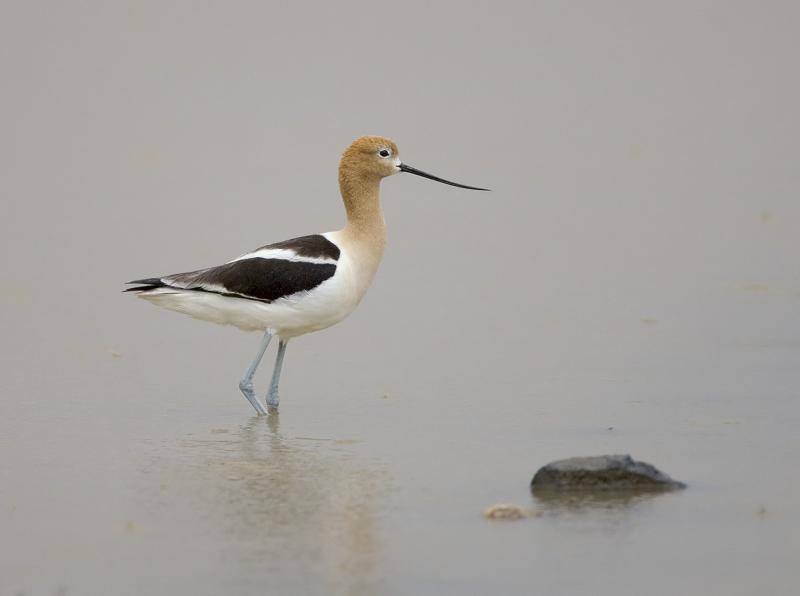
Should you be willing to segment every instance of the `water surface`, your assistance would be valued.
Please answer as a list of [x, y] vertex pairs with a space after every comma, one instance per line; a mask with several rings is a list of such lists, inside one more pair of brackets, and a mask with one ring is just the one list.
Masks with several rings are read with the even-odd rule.
[[[747, 7], [726, 3], [614, 4], [419, 5], [401, 9], [345, 3], [329, 8], [187, 5], [2, 6], [0, 17], [2, 100], [0, 256], [0, 594], [630, 594], [788, 594], [797, 586], [799, 565], [800, 359], [800, 193], [796, 70], [798, 9], [792, 2]], [[125, 280], [210, 266], [273, 240], [335, 228], [343, 221], [334, 172], [339, 152], [364, 132], [394, 136], [407, 162], [445, 177], [494, 189], [476, 194], [401, 175], [383, 183], [390, 238], [385, 261], [365, 302], [346, 322], [322, 333], [292, 341], [286, 354], [280, 419], [255, 419], [236, 385], [260, 338], [162, 311], [119, 291]], [[556, 458], [628, 452], [688, 484], [687, 490], [665, 495], [579, 504], [534, 501], [527, 485], [538, 467]], [[503, 501], [537, 509], [541, 515], [516, 522], [486, 521], [484, 508]], [[266, 391], [270, 353], [256, 385]]]

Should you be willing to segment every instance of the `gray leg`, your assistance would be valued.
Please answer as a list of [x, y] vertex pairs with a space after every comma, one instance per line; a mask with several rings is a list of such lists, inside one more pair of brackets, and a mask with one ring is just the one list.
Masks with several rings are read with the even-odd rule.
[[281, 339], [279, 342], [274, 369], [267, 399], [268, 410], [273, 413], [276, 413], [279, 405], [279, 397], [278, 392], [281, 370], [288, 340]]
[[245, 373], [239, 384], [239, 388], [250, 403], [259, 415], [265, 415], [267, 412], [258, 400], [254, 392], [252, 380], [256, 370], [270, 342], [272, 335], [271, 331], [266, 331], [264, 335], [255, 358]]

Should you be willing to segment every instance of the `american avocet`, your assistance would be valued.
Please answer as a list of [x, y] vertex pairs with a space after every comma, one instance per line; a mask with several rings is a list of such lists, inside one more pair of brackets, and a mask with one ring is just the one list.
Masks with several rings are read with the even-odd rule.
[[[263, 331], [264, 335], [255, 358], [239, 383], [239, 388], [258, 413], [276, 412], [279, 404], [278, 387], [285, 351], [289, 339], [334, 325], [350, 314], [364, 296], [376, 272], [383, 255], [385, 243], [385, 222], [379, 199], [379, 187], [381, 179], [399, 172], [406, 172], [457, 187], [476, 190], [488, 190], [448, 181], [404, 164], [399, 158], [397, 147], [390, 139], [377, 136], [365, 136], [354, 141], [344, 152], [339, 167], [339, 185], [347, 216], [346, 227], [337, 231], [300, 237], [264, 246], [219, 266], [183, 273], [131, 281], [138, 286], [126, 289], [159, 306], [215, 323], [233, 325], [245, 331]], [[268, 410], [256, 399], [253, 387], [253, 376], [274, 334], [280, 339], [266, 402]]]

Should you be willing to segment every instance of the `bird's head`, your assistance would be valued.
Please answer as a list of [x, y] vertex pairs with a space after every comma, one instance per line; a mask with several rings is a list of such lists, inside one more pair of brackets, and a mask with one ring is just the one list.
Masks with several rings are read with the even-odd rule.
[[340, 178], [361, 182], [376, 181], [400, 172], [405, 172], [457, 187], [475, 190], [488, 190], [488, 189], [464, 185], [446, 180], [417, 169], [404, 163], [400, 160], [397, 146], [391, 139], [380, 136], [365, 136], [355, 140], [345, 151], [340, 162]]

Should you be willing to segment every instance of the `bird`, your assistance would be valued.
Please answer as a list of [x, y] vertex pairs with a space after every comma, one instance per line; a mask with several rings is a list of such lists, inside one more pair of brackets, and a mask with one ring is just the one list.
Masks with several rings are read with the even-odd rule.
[[[124, 290], [161, 307], [186, 314], [197, 319], [236, 327], [244, 331], [263, 333], [256, 355], [239, 382], [239, 389], [259, 415], [277, 414], [279, 405], [279, 384], [287, 343], [294, 338], [327, 328], [341, 321], [353, 311], [365, 295], [381, 263], [386, 243], [386, 225], [380, 201], [380, 186], [382, 179], [398, 173], [408, 173], [459, 188], [482, 191], [489, 189], [456, 183], [422, 171], [401, 161], [396, 143], [384, 136], [363, 136], [352, 142], [342, 154], [338, 171], [338, 182], [346, 214], [346, 225], [340, 230], [303, 236], [262, 246], [221, 265], [187, 272], [133, 280], [125, 284], [134, 286]], [[253, 377], [273, 337], [278, 337], [278, 348], [264, 407], [255, 394]]]

